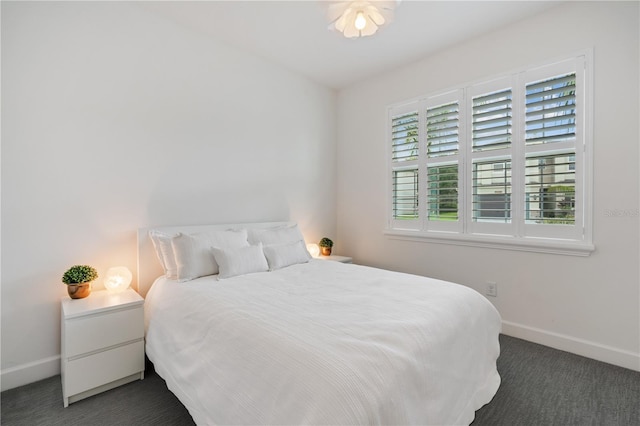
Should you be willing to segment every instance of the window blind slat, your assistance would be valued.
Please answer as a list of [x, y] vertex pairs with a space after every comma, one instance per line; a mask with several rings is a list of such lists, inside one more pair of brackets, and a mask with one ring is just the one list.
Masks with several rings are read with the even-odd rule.
[[453, 144], [457, 145], [458, 141], [458, 135], [456, 134], [454, 135], [444, 135], [439, 137], [429, 138], [429, 142], [433, 144], [441, 145], [444, 144]]
[[574, 137], [573, 133], [569, 135], [565, 134], [561, 135], [550, 136], [530, 137], [527, 138], [527, 144], [530, 145], [546, 143], [565, 141]]
[[557, 134], [550, 134], [553, 132], [557, 132], [565, 130], [564, 135], [573, 135], [575, 132], [575, 124], [563, 124], [552, 122], [544, 122], [549, 125], [539, 128], [538, 127], [532, 128], [527, 128], [526, 132], [528, 137], [534, 138], [539, 134], [549, 134], [549, 136], [557, 136]]
[[474, 97], [473, 103], [474, 107], [474, 112], [485, 110], [489, 106], [493, 109], [500, 107], [506, 107], [511, 108], [511, 90], [506, 90], [502, 91], [496, 92]]
[[441, 121], [436, 121], [430, 120], [427, 127], [429, 129], [432, 127], [437, 127], [439, 123], [444, 122], [453, 122], [457, 123], [459, 111], [458, 113], [457, 103], [446, 105], [439, 107], [435, 108], [429, 108], [427, 111], [427, 117], [431, 119], [436, 117]]
[[532, 83], [527, 84], [527, 89], [530, 91], [537, 91], [548, 86], [550, 81], [552, 81], [556, 84], [561, 85], [566, 85], [575, 86], [575, 73], [571, 73], [563, 76], [559, 76], [547, 79]]
[[575, 107], [575, 96], [572, 94], [567, 96], [557, 97], [546, 97], [542, 99], [539, 97], [535, 98], [531, 97], [527, 97], [526, 110], [528, 115], [532, 112], [550, 112], [552, 108], [559, 107]]
[[538, 92], [531, 92], [527, 91], [526, 99], [528, 104], [533, 104], [534, 106], [538, 103], [545, 99], [554, 99], [560, 102], [570, 102], [575, 96], [575, 86], [564, 86], [562, 87], [557, 87], [542, 91]]
[[[510, 121], [505, 121], [505, 116], [501, 116], [488, 120], [478, 121], [474, 122], [474, 132], [487, 131], [504, 130], [512, 128], [509, 122]], [[509, 120], [512, 118], [509, 115]]]
[[[563, 122], [569, 121], [573, 122], [575, 119], [575, 114], [567, 114], [555, 116], [550, 118], [548, 117], [537, 119], [532, 118], [527, 120], [526, 127], [529, 128], [537, 128], [545, 126], [551, 126], [558, 122], [562, 123]], [[567, 129], [574, 129], [576, 124], [564, 124]], [[539, 116], [539, 114], [535, 116]], [[533, 115], [530, 117], [534, 117]]]

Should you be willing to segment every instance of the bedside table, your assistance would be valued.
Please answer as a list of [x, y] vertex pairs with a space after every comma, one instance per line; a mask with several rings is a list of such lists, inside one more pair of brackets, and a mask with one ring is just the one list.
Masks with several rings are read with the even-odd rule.
[[316, 259], [324, 260], [335, 261], [343, 263], [352, 263], [353, 259], [350, 257], [335, 255], [331, 254], [333, 255], [327, 256], [318, 256]]
[[118, 293], [111, 293], [105, 290], [92, 292], [87, 298], [79, 299], [66, 298], [62, 300], [61, 331], [61, 372], [64, 408], [74, 402], [138, 379], [144, 379], [144, 320], [143, 307], [144, 299], [131, 289]]

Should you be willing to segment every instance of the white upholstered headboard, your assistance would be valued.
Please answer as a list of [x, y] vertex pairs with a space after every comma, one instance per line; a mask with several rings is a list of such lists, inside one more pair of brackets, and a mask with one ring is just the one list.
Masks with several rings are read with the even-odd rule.
[[241, 229], [254, 229], [267, 228], [286, 225], [291, 225], [295, 222], [263, 222], [261, 223], [221, 224], [207, 225], [169, 226], [160, 227], [142, 228], [138, 228], [137, 241], [138, 245], [137, 256], [138, 282], [138, 292], [141, 296], [145, 297], [148, 291], [155, 280], [164, 273], [161, 266], [154, 249], [153, 244], [149, 236], [149, 231], [154, 230], [171, 235], [179, 232], [189, 234], [214, 230]]

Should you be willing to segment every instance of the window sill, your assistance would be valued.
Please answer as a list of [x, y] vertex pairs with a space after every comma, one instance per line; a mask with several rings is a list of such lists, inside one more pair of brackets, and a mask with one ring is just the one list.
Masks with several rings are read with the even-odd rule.
[[567, 240], [559, 240], [525, 237], [527, 238], [518, 238], [506, 236], [495, 236], [472, 234], [465, 235], [442, 232], [426, 232], [407, 230], [386, 229], [383, 233], [392, 239], [433, 243], [508, 250], [587, 257], [595, 250], [595, 246], [591, 243]]

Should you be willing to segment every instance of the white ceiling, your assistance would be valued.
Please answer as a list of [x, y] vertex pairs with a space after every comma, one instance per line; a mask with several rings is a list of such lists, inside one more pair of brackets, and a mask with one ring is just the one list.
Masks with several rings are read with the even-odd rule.
[[329, 87], [339, 89], [366, 78], [425, 57], [439, 50], [558, 5], [559, 1], [402, 1], [396, 10], [393, 22], [371, 37], [347, 39], [337, 32], [329, 30], [324, 8], [320, 1], [263, 1], [187, 1], [141, 2], [139, 6], [174, 22], [212, 37], [234, 47], [267, 59]]

